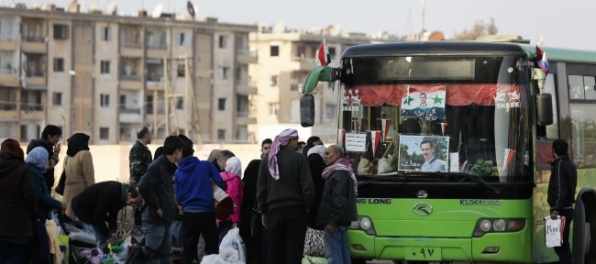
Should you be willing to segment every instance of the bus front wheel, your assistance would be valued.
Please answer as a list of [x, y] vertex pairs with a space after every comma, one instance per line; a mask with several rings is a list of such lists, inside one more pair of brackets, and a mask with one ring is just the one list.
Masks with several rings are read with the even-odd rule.
[[594, 189], [588, 188], [584, 188], [579, 193], [575, 208], [575, 215], [573, 221], [573, 238], [572, 251], [575, 263], [596, 263], [596, 242], [590, 238], [596, 237], [596, 211], [596, 193]]

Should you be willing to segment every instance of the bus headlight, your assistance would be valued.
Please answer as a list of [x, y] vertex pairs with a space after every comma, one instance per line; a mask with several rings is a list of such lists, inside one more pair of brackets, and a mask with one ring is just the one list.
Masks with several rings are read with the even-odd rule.
[[490, 221], [485, 219], [486, 220], [482, 220], [479, 225], [480, 230], [485, 231], [483, 232], [487, 232], [490, 231], [491, 227], [491, 225], [492, 225]]
[[499, 220], [494, 221], [493, 226], [493, 230], [502, 232], [503, 231], [505, 230], [506, 225], [504, 220], [503, 219], [499, 219]]
[[479, 219], [474, 230], [473, 237], [483, 237], [486, 233], [501, 232], [516, 232], [522, 230], [525, 226], [525, 219], [509, 219], [504, 218], [500, 219]]
[[357, 221], [351, 223], [350, 228], [351, 229], [363, 230], [364, 231], [369, 235], [376, 235], [376, 232], [373, 225], [372, 221], [369, 217], [365, 216], [359, 216]]

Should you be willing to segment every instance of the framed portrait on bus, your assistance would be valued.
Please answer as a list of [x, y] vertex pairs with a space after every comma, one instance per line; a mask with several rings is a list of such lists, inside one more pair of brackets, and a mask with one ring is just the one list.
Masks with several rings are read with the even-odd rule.
[[449, 155], [448, 151], [449, 141], [449, 137], [445, 136], [427, 136], [405, 135], [400, 135], [399, 140], [399, 148], [398, 171], [413, 171], [436, 172], [447, 172], [449, 165]]
[[444, 120], [445, 116], [446, 90], [444, 85], [409, 85], [405, 88], [405, 92], [402, 96], [401, 107], [401, 117], [403, 120], [412, 119], [422, 119], [427, 121]]

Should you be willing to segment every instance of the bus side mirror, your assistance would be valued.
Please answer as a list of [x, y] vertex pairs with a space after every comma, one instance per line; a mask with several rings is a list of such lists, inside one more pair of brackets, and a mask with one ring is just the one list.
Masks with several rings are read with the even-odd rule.
[[303, 94], [300, 99], [300, 112], [301, 126], [304, 127], [310, 127], [314, 125], [315, 118], [314, 113], [315, 113], [314, 104], [314, 96], [311, 94]]
[[543, 93], [536, 95], [537, 118], [537, 124], [542, 126], [551, 125], [553, 124], [553, 114], [552, 95], [547, 93]]

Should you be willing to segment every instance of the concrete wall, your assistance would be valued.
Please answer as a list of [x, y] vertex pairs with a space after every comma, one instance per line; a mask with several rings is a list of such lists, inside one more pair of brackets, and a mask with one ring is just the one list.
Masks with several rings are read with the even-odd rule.
[[[129, 182], [129, 166], [128, 155], [132, 145], [90, 145], [90, 152], [92, 153], [96, 182], [109, 181], [114, 181]], [[260, 144], [233, 144], [229, 145], [219, 144], [200, 145], [194, 144], [195, 156], [202, 160], [206, 160], [211, 151], [215, 149], [227, 149], [232, 151], [241, 160], [243, 168], [243, 173], [245, 168], [251, 160], [260, 158]], [[60, 163], [56, 166], [55, 173], [56, 178], [55, 183], [57, 184], [63, 169], [63, 162], [67, 149], [65, 145], [60, 152]], [[161, 145], [153, 144], [148, 146], [152, 153]], [[26, 151], [26, 144], [22, 147]]]

